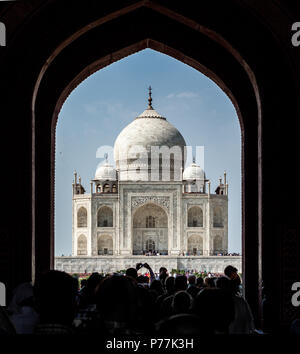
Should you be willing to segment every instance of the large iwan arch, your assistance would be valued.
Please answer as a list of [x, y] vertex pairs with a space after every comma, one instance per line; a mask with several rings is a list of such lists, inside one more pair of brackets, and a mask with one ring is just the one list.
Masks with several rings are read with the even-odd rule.
[[168, 216], [165, 210], [160, 206], [156, 204], [152, 203], [147, 203], [139, 207], [135, 212], [133, 216], [132, 235], [132, 246], [133, 254], [142, 254], [143, 252], [156, 251], [163, 255], [168, 253]]

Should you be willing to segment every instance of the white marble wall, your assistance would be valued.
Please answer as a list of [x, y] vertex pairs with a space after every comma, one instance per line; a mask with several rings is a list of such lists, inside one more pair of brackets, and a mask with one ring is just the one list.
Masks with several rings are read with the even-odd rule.
[[[182, 194], [182, 182], [129, 182], [121, 181], [118, 186], [119, 194], [92, 194], [74, 195], [73, 199], [72, 252], [73, 257], [77, 255], [77, 239], [83, 233], [87, 238], [87, 256], [98, 256], [97, 242], [99, 235], [109, 234], [113, 239], [113, 255], [123, 255], [132, 256], [133, 249], [137, 247], [138, 242], [134, 236], [138, 231], [133, 229], [133, 216], [139, 207], [152, 203], [160, 207], [167, 214], [167, 228], [158, 234], [163, 247], [167, 241], [168, 256], [177, 256], [188, 251], [188, 238], [197, 235], [203, 239], [203, 256], [212, 255], [214, 236], [222, 236], [222, 248], [225, 252], [228, 248], [228, 197], [224, 195], [206, 194]], [[97, 212], [101, 206], [109, 206], [113, 211], [113, 227], [97, 227]], [[203, 214], [203, 227], [188, 227], [187, 221], [188, 209], [196, 205], [202, 208]], [[88, 223], [86, 228], [77, 228], [77, 210], [82, 206], [86, 207], [88, 214]], [[222, 209], [224, 227], [216, 228], [213, 224], [213, 210], [217, 205]]]
[[129, 268], [130, 267], [135, 267], [136, 263], [148, 263], [152, 268], [154, 272], [158, 272], [161, 266], [165, 267], [170, 271], [173, 269], [182, 269], [202, 271], [207, 271], [219, 273], [223, 273], [224, 268], [228, 265], [232, 265], [237, 268], [239, 272], [242, 272], [242, 256], [218, 256], [214, 257], [196, 256], [187, 257], [165, 256], [155, 256], [151, 257], [141, 256], [111, 256], [87, 257], [81, 256], [79, 257], [55, 257], [55, 269], [65, 271], [71, 273], [102, 272], [112, 272]]

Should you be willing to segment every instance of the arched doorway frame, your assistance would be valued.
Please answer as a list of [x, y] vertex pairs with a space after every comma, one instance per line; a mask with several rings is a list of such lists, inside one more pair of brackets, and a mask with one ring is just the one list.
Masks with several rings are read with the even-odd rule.
[[[170, 214], [167, 208], [164, 206], [152, 200], [151, 201], [147, 201], [135, 209], [131, 215], [131, 233], [130, 231], [131, 237], [131, 248], [133, 252], [134, 235], [133, 231], [134, 227], [134, 219], [137, 212], [142, 208], [148, 205], [153, 205], [163, 210], [167, 219], [168, 229], [168, 235], [167, 233], [168, 243], [167, 250], [169, 254], [172, 247], [173, 235], [173, 219]], [[156, 247], [158, 246], [156, 243]]]
[[[53, 266], [54, 254], [54, 191], [55, 169], [55, 130], [58, 114], [64, 102], [75, 87], [86, 78], [98, 70], [116, 61], [145, 48], [150, 48], [171, 56], [193, 67], [213, 80], [227, 95], [235, 106], [241, 127], [242, 147], [242, 217], [243, 271], [245, 282], [251, 284], [252, 289], [249, 293], [250, 302], [256, 309], [259, 300], [255, 299], [259, 293], [259, 284], [261, 280], [261, 219], [262, 215], [261, 204], [261, 164], [260, 160], [261, 150], [260, 140], [261, 126], [261, 105], [258, 87], [254, 74], [242, 56], [222, 37], [210, 29], [149, 1], [136, 3], [133, 7], [128, 7], [109, 15], [105, 16], [95, 23], [90, 23], [74, 33], [51, 53], [41, 70], [35, 85], [32, 101], [32, 184], [33, 188], [32, 199], [32, 218], [33, 272], [37, 269], [41, 271]], [[142, 28], [140, 33], [141, 39], [136, 41], [130, 33], [128, 37], [132, 43], [125, 46], [121, 41], [117, 43], [112, 40], [117, 50], [113, 49], [111, 43], [106, 43], [107, 53], [101, 57], [93, 57], [96, 53], [85, 53], [86, 61], [81, 57], [75, 60], [78, 65], [73, 72], [67, 70], [62, 74], [62, 65], [70, 61], [70, 53], [77, 45], [84, 52], [86, 48], [83, 42], [89, 37], [94, 38], [92, 32], [114, 21], [124, 21], [124, 16], [143, 8], [144, 12], [151, 11], [169, 21], [173, 21], [175, 27], [182, 27], [188, 32], [198, 33], [200, 42], [204, 45], [205, 39], [210, 50], [201, 60], [193, 58], [193, 51], [189, 52], [183, 45], [184, 39], [176, 39], [176, 43], [169, 37], [164, 35], [158, 40], [159, 35], [154, 31], [157, 23], [147, 24], [147, 28]], [[45, 208], [45, 203], [35, 191], [40, 188], [40, 178], [36, 173], [36, 166], [40, 166], [44, 148], [39, 148], [41, 139], [46, 136], [48, 131], [49, 138], [45, 144], [45, 149], [50, 161], [50, 167], [42, 166], [43, 171], [47, 176], [49, 171], [49, 182], [51, 195], [49, 208]], [[45, 247], [39, 236], [43, 220], [36, 217], [37, 210], [45, 217], [50, 215], [49, 232], [49, 246]], [[54, 84], [54, 79], [61, 75], [60, 87], [55, 98], [51, 96], [50, 113], [45, 112], [45, 94]], [[232, 92], [233, 86], [231, 80], [226, 77], [226, 65], [234, 67], [235, 71], [230, 72], [232, 76], [239, 76], [244, 88], [244, 93]], [[221, 60], [225, 63], [216, 68], [208, 63], [209, 56], [216, 52], [224, 53]], [[245, 183], [249, 180], [251, 175], [258, 177], [252, 184], [252, 189], [254, 183], [258, 192], [257, 196], [251, 196]], [[253, 230], [257, 233], [256, 246], [246, 248], [246, 241], [249, 245], [250, 239], [245, 236]], [[252, 199], [251, 205], [257, 204], [257, 210], [249, 209], [246, 216], [246, 207], [249, 199]], [[240, 95], [248, 95], [248, 101], [247, 110]], [[247, 258], [251, 260], [252, 268], [249, 272], [245, 264]], [[253, 216], [250, 224], [247, 219], [249, 214]], [[223, 65], [225, 71], [223, 76], [220, 69]], [[51, 122], [49, 126], [49, 114], [51, 114]], [[248, 121], [248, 127], [243, 126]], [[245, 166], [245, 159], [249, 160]], [[253, 116], [250, 124], [250, 116]], [[249, 166], [252, 166], [251, 172]]]

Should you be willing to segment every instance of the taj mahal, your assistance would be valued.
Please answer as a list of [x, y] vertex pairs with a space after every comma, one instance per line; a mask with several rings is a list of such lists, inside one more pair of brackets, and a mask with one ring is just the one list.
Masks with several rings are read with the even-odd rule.
[[151, 87], [149, 89], [148, 108], [122, 130], [115, 141], [113, 155], [115, 166], [106, 159], [96, 169], [94, 178], [90, 182], [90, 190], [87, 194], [80, 178], [75, 171], [72, 186], [72, 257], [55, 257], [55, 268], [73, 273], [100, 272], [112, 272], [131, 267], [140, 262], [149, 264], [156, 272], [162, 265], [170, 269], [195, 269], [221, 273], [227, 264], [235, 265], [241, 272], [241, 256], [226, 256], [228, 249], [228, 183], [226, 174], [221, 178], [215, 191], [211, 191], [211, 181], [207, 179], [204, 169], [193, 159], [192, 163], [186, 166], [186, 141], [178, 130], [152, 107]]

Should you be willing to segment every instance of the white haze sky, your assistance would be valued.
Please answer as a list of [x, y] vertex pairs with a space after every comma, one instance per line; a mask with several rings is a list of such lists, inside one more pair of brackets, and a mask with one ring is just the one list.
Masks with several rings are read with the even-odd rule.
[[148, 86], [152, 86], [153, 107], [181, 132], [187, 144], [193, 147], [204, 146], [205, 169], [206, 177], [211, 180], [211, 190], [214, 191], [218, 184], [219, 178], [226, 169], [229, 186], [229, 252], [241, 252], [241, 131], [235, 108], [224, 92], [211, 80], [193, 68], [175, 59], [150, 49], [146, 49], [116, 62], [92, 75], [83, 82], [73, 91], [64, 104], [58, 119], [56, 134], [55, 218], [55, 252], [57, 256], [71, 254], [72, 246], [72, 183], [74, 169], [81, 176], [83, 184], [88, 194], [90, 190], [89, 182], [93, 178], [98, 164], [104, 160], [95, 157], [97, 149], [104, 145], [113, 146], [115, 140], [122, 129], [147, 108]]

